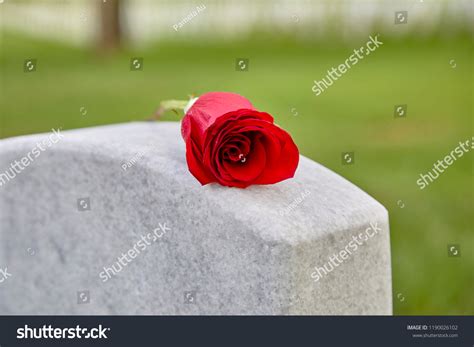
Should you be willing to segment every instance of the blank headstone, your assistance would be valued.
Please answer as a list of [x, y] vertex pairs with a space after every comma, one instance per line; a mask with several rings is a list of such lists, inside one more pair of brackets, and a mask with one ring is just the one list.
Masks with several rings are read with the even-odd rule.
[[[277, 184], [243, 189], [222, 187], [216, 184], [202, 186], [188, 171], [179, 122], [139, 122], [61, 132], [64, 138], [47, 148], [16, 176], [0, 185], [0, 269], [7, 267], [11, 276], [0, 283], [0, 314], [310, 314], [372, 314], [392, 314], [392, 305], [389, 228], [387, 210], [366, 193], [343, 178], [315, 162], [302, 156], [295, 178]], [[24, 157], [42, 140], [51, 134], [41, 134], [0, 140], [0, 174], [9, 168], [11, 163]], [[329, 269], [330, 257], [345, 249], [353, 251], [341, 262], [315, 282], [315, 267]], [[370, 227], [371, 223], [381, 230], [354, 249], [353, 239]]]

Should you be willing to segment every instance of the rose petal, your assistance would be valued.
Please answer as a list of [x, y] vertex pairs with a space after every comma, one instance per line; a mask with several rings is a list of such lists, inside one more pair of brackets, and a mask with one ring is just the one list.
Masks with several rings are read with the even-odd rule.
[[[210, 126], [214, 125], [217, 119], [225, 115], [240, 109], [255, 110], [249, 100], [238, 94], [225, 92], [211, 92], [201, 95], [198, 99], [188, 111], [185, 116], [185, 118], [192, 118], [196, 123], [196, 128], [193, 135], [201, 137], [207, 130]], [[187, 141], [188, 137], [184, 137], [188, 133], [183, 133], [184, 140]]]
[[297, 147], [288, 133], [280, 128], [276, 127], [276, 135], [280, 142], [281, 148], [280, 155], [266, 167], [261, 176], [253, 182], [256, 184], [272, 184], [293, 177], [299, 162], [299, 152]]
[[259, 137], [255, 137], [252, 142], [251, 150], [249, 152], [245, 162], [234, 162], [224, 161], [223, 164], [224, 167], [227, 171], [234, 179], [239, 181], [248, 182], [253, 180], [257, 178], [262, 172], [265, 167], [266, 159], [266, 154], [265, 149], [263, 145], [260, 141]]
[[189, 170], [198, 181], [203, 185], [210, 183], [215, 181], [215, 178], [209, 170], [203, 165], [201, 156], [193, 140], [189, 139], [186, 144], [186, 158]]

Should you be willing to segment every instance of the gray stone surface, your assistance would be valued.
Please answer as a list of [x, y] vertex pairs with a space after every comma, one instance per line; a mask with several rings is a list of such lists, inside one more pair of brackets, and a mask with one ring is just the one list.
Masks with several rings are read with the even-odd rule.
[[[201, 186], [188, 171], [178, 123], [141, 122], [91, 128], [63, 132], [64, 138], [46, 150], [14, 178], [0, 187], [0, 269], [7, 267], [10, 276], [0, 283], [0, 314], [316, 314], [392, 314], [392, 305], [389, 226], [387, 210], [363, 191], [333, 172], [302, 156], [295, 178], [270, 186], [253, 186], [244, 190], [216, 185]], [[8, 169], [10, 163], [21, 159], [50, 134], [42, 134], [0, 140], [0, 173]], [[352, 237], [364, 231], [372, 221], [382, 230], [361, 245], [345, 260], [317, 282], [311, 277], [315, 267], [323, 267], [331, 255], [347, 247]], [[117, 257], [135, 247], [140, 252], [121, 261], [127, 265], [105, 282], [100, 273], [117, 262]], [[137, 244], [141, 236], [156, 230], [160, 238], [153, 242]], [[132, 159], [134, 165], [125, 170], [121, 167]]]

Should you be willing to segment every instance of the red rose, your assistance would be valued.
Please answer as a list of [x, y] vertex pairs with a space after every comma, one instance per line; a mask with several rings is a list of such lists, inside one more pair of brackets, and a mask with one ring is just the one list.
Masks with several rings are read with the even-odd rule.
[[181, 133], [186, 143], [186, 157], [189, 170], [203, 185], [214, 182], [227, 186], [244, 188], [253, 184], [272, 184], [293, 177], [299, 161], [299, 151], [288, 133], [274, 124], [273, 117], [267, 113], [257, 111], [248, 100], [237, 94], [222, 92], [211, 92], [200, 96], [186, 113], [182, 121]]

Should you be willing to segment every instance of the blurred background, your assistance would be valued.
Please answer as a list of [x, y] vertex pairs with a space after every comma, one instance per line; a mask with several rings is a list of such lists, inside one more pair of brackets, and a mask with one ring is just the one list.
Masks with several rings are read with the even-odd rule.
[[[420, 173], [426, 173], [461, 141], [471, 140], [473, 135], [473, 42], [474, 24], [473, 1], [416, 0], [411, 1], [319, 0], [245, 0], [159, 1], [137, 0], [0, 0], [0, 138], [50, 131], [52, 127], [66, 129], [142, 120], [152, 115], [163, 99], [184, 99], [210, 91], [231, 91], [247, 96], [257, 108], [271, 113], [279, 124], [291, 133], [302, 153], [343, 176], [369, 193], [390, 210], [394, 313], [412, 315], [474, 315], [473, 153], [469, 153], [454, 163], [433, 183], [421, 191], [416, 183]], [[343, 63], [353, 52], [377, 34], [383, 45], [362, 60], [319, 96], [312, 91], [314, 80], [322, 80], [329, 69]], [[181, 116], [169, 111], [162, 119], [179, 120]], [[352, 163], [344, 162], [343, 152], [354, 152]], [[460, 250], [454, 255], [448, 251], [452, 244]], [[396, 112], [401, 104], [404, 112]]]

